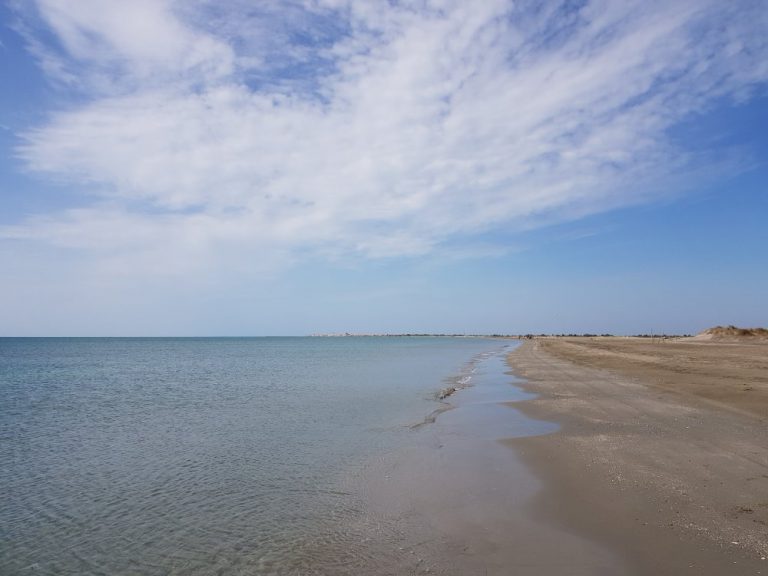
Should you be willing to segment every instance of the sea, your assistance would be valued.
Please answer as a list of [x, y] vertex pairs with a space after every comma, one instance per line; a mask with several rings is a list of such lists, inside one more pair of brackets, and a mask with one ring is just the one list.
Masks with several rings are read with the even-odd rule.
[[[262, 338], [0, 338], [0, 574], [111, 574], [184, 575], [207, 574], [314, 575], [427, 573], [436, 560], [415, 540], [430, 532], [429, 502], [421, 508], [408, 494], [429, 493], [429, 478], [404, 472], [438, 452], [444, 443], [437, 435], [433, 424], [455, 411], [449, 435], [479, 429], [490, 437], [544, 433], [548, 425], [527, 420], [497, 402], [525, 398], [525, 393], [513, 387], [504, 358], [515, 344], [500, 339], [441, 337], [266, 337]], [[496, 387], [477, 388], [474, 394], [491, 394], [481, 404], [504, 413], [501, 418], [451, 410], [465, 392], [476, 385], [484, 374]], [[460, 391], [441, 402], [438, 394], [450, 386]], [[409, 479], [392, 489], [392, 476]]]

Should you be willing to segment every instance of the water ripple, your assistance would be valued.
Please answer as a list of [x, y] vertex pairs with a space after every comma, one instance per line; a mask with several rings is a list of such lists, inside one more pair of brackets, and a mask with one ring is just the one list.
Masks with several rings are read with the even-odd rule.
[[433, 395], [451, 374], [466, 384], [472, 376], [472, 365], [461, 371], [467, 360], [499, 346], [492, 341], [463, 339], [14, 339], [0, 338], [0, 481], [7, 497], [0, 503], [0, 572], [11, 574], [185, 574], [334, 575], [408, 573], [419, 567], [419, 559], [405, 550], [407, 538], [398, 522], [371, 514], [363, 495], [343, 483], [369, 459], [409, 441], [407, 425], [434, 409]]

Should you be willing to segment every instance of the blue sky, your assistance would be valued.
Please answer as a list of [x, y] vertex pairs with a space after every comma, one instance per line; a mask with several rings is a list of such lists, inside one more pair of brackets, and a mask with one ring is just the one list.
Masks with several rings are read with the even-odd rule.
[[276, 335], [324, 332], [696, 332], [714, 324], [767, 325], [768, 282], [768, 13], [760, 0], [724, 3], [705, 0], [571, 2], [312, 0], [271, 2], [39, 0], [0, 5], [0, 335]]

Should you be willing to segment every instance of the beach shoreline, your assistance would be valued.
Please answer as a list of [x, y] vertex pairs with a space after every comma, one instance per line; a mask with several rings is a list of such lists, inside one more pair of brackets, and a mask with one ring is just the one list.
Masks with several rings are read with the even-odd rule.
[[683, 571], [701, 574], [768, 574], [768, 483], [768, 430], [766, 426], [768, 346], [757, 344], [724, 344], [683, 341], [656, 343], [637, 338], [543, 338], [525, 342], [507, 356], [512, 373], [524, 380], [514, 384], [538, 396], [534, 399], [514, 403], [514, 407], [530, 417], [558, 422], [562, 429], [552, 435], [505, 439], [542, 482], [544, 488], [531, 504], [532, 509], [552, 522], [606, 544], [623, 556], [637, 574], [677, 574]]
[[492, 576], [518, 575], [543, 576], [566, 574], [573, 576], [631, 576], [622, 559], [606, 546], [597, 543], [587, 536], [556, 526], [530, 505], [540, 490], [540, 483], [527, 465], [502, 443], [503, 438], [547, 435], [557, 428], [553, 423], [526, 417], [517, 410], [517, 403], [529, 397], [509, 375], [506, 362], [507, 350], [501, 349], [483, 357], [472, 372], [472, 382], [451, 395], [447, 408], [425, 425], [407, 426], [409, 438], [402, 446], [364, 468], [359, 476], [351, 479], [351, 492], [362, 491], [367, 517], [374, 518], [383, 525], [397, 527], [400, 555], [382, 570], [382, 574], [440, 574], [446, 576], [485, 574]]

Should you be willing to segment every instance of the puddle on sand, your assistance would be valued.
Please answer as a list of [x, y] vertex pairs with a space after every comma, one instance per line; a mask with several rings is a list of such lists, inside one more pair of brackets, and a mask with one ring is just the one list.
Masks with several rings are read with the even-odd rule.
[[414, 429], [408, 444], [365, 470], [362, 487], [368, 510], [368, 519], [383, 527], [391, 526], [400, 536], [397, 545], [400, 567], [382, 567], [381, 573], [396, 573], [462, 575], [561, 575], [588, 576], [629, 574], [628, 570], [613, 553], [588, 540], [555, 527], [538, 518], [530, 503], [540, 488], [539, 482], [510, 449], [498, 441], [504, 438], [551, 433], [557, 429], [556, 424], [530, 419], [506, 403], [533, 397], [513, 385], [515, 378], [507, 373], [506, 355], [512, 349], [508, 347], [476, 363], [469, 387], [458, 391], [448, 399], [454, 408], [441, 413], [434, 423]]

